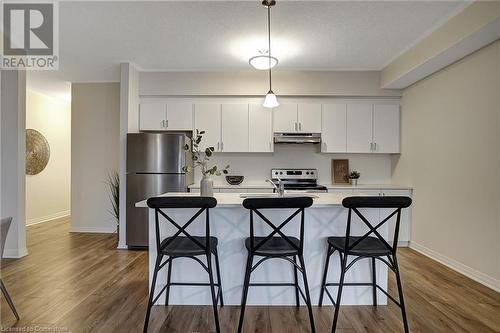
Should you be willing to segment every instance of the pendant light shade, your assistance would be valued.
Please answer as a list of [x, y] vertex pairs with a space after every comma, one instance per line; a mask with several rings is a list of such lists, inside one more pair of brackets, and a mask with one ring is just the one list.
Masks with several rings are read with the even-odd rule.
[[[254, 68], [258, 70], [267, 70], [274, 67], [278, 64], [278, 59], [274, 57], [270, 57], [267, 55], [259, 55], [253, 57], [249, 59], [249, 64]], [[271, 60], [270, 62], [268, 61]]]
[[272, 90], [270, 90], [265, 97], [264, 104], [263, 102], [263, 107], [270, 108], [274, 108], [279, 106], [279, 103], [276, 97], [276, 96]]
[[269, 90], [264, 100], [263, 107], [270, 108], [274, 108], [280, 106], [276, 96], [272, 90], [272, 68], [273, 66], [271, 60], [273, 58], [271, 54], [271, 7], [276, 4], [276, 0], [263, 0], [262, 4], [267, 7], [268, 39], [268, 59], [269, 81]]

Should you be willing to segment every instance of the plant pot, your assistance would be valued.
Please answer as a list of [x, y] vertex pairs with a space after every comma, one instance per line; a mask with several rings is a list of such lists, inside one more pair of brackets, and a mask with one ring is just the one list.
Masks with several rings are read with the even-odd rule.
[[351, 185], [356, 186], [358, 185], [358, 178], [350, 178], [350, 181]]
[[203, 175], [203, 176], [200, 182], [200, 195], [206, 197], [213, 197], [213, 179], [208, 175]]

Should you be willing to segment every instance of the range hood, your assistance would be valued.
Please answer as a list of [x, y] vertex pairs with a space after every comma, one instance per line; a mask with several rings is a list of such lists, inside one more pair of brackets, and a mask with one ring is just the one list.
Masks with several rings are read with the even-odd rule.
[[274, 133], [274, 143], [277, 144], [319, 144], [321, 141], [321, 133]]

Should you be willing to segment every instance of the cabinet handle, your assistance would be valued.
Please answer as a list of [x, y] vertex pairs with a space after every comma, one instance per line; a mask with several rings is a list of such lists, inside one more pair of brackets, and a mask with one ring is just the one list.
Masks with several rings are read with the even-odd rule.
[[297, 124], [297, 122], [295, 122], [295, 131], [298, 131]]
[[301, 131], [301, 122], [299, 122], [299, 131]]
[[222, 152], [224, 148], [223, 147], [223, 142], [221, 142], [221, 150]]
[[165, 125], [167, 126], [164, 126], [168, 128], [168, 120], [165, 120]]
[[373, 150], [376, 151], [377, 149], [377, 144], [375, 141]]
[[218, 142], [217, 145], [217, 149], [219, 152], [220, 148], [220, 142]]
[[373, 144], [371, 141], [370, 146], [370, 151], [373, 151]]

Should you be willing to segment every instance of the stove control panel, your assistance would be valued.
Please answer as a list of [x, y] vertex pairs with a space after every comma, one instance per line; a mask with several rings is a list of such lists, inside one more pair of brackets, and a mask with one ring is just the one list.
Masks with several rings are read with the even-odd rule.
[[317, 179], [317, 170], [315, 169], [272, 169], [271, 172], [271, 177], [274, 179], [279, 178], [283, 180], [288, 179]]

